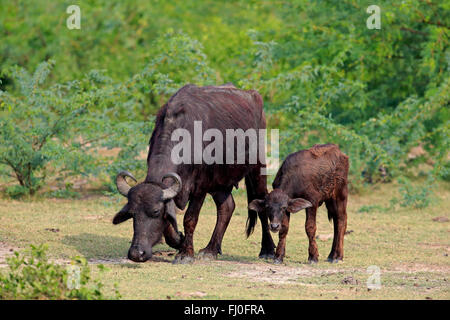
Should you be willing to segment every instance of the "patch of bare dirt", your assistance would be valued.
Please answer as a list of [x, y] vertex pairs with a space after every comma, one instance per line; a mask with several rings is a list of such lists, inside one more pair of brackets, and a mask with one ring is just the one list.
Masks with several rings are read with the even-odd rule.
[[101, 220], [105, 218], [103, 216], [93, 215], [87, 215], [82, 217], [84, 218], [82, 219], [87, 220]]
[[328, 270], [311, 268], [306, 266], [304, 267], [294, 267], [263, 264], [245, 264], [233, 262], [232, 264], [238, 267], [235, 271], [226, 274], [226, 276], [236, 278], [244, 278], [244, 279], [256, 282], [268, 282], [276, 284], [284, 284], [295, 283], [300, 277], [309, 277], [313, 276], [338, 273], [336, 270]]
[[448, 245], [437, 243], [418, 243], [418, 245], [424, 248], [433, 249], [442, 249], [447, 252], [449, 252], [450, 250], [450, 246]]
[[438, 217], [436, 217], [432, 219], [433, 221], [438, 222], [448, 222], [450, 221], [449, 218], [442, 216]]
[[196, 291], [194, 292], [177, 292], [176, 291], [175, 296], [184, 297], [203, 297], [207, 295], [207, 293], [200, 291]]
[[343, 284], [358, 285], [360, 284], [359, 280], [356, 279], [351, 276], [348, 276], [344, 278], [341, 282]]
[[7, 266], [6, 262], [6, 258], [12, 256], [14, 251], [16, 251], [19, 249], [3, 242], [0, 242], [0, 267], [4, 267]]
[[333, 238], [333, 234], [320, 234], [316, 236], [316, 239], [319, 240], [323, 241], [327, 241]]
[[420, 146], [412, 147], [410, 150], [410, 151], [407, 156], [409, 161], [417, 158], [423, 156], [427, 155], [427, 153], [423, 147], [419, 145]]
[[417, 263], [405, 263], [401, 264], [396, 264], [388, 271], [395, 272], [413, 273], [422, 272], [431, 272], [446, 273], [450, 273], [450, 266], [432, 265], [423, 264]]
[[131, 261], [124, 257], [125, 258], [108, 258], [92, 259], [88, 259], [89, 263], [96, 264], [126, 264], [131, 262]]
[[[328, 234], [318, 234], [316, 237], [317, 240], [326, 241], [327, 241], [333, 238], [334, 236], [334, 234], [332, 233]], [[348, 235], [354, 232], [353, 230], [349, 230], [345, 232], [344, 235]]]

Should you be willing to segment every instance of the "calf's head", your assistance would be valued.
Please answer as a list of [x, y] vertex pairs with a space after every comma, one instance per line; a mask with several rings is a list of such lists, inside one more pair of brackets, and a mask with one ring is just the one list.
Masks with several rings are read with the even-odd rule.
[[264, 200], [256, 199], [249, 203], [248, 208], [257, 212], [264, 212], [269, 220], [270, 224], [270, 230], [273, 232], [278, 232], [281, 228], [283, 217], [287, 212], [294, 213], [306, 208], [312, 207], [312, 204], [308, 201], [302, 198], [291, 199], [285, 192], [280, 189], [275, 189], [268, 194], [267, 194]]
[[119, 192], [128, 199], [128, 203], [117, 213], [113, 219], [113, 224], [119, 224], [133, 217], [133, 226], [134, 232], [132, 242], [128, 252], [128, 258], [133, 261], [138, 262], [144, 262], [151, 258], [152, 254], [152, 248], [158, 241], [164, 232], [165, 237], [168, 244], [175, 247], [181, 242], [182, 234], [178, 232], [176, 218], [175, 205], [173, 199], [181, 189], [181, 178], [175, 173], [168, 173], [161, 179], [170, 178], [174, 181], [170, 187], [166, 187], [161, 183], [141, 183], [134, 186], [130, 187], [124, 177], [129, 177], [136, 181], [133, 175], [127, 171], [121, 171], [116, 178], [116, 185]]

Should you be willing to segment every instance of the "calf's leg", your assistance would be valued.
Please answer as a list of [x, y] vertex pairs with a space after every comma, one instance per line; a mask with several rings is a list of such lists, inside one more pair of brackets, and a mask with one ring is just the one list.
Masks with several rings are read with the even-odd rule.
[[206, 194], [194, 197], [190, 200], [188, 208], [185, 213], [184, 218], [183, 224], [184, 224], [185, 237], [180, 247], [179, 251], [174, 260], [173, 263], [178, 264], [192, 263], [194, 260], [193, 235], [198, 219], [199, 213], [205, 198]]
[[338, 221], [337, 217], [338, 213], [337, 207], [337, 203], [335, 199], [330, 199], [326, 201], [325, 202], [328, 213], [328, 217], [333, 220], [334, 232], [333, 241], [331, 251], [329, 255], [327, 260], [330, 262], [334, 262], [334, 260], [336, 256], [336, 248], [338, 241], [338, 231], [337, 233], [338, 227]]
[[347, 225], [347, 215], [346, 211], [347, 199], [347, 188], [344, 188], [337, 198], [326, 201], [326, 205], [329, 213], [329, 217], [332, 217], [333, 221], [334, 229], [334, 235], [332, 249], [328, 257], [328, 262], [337, 262], [343, 259], [343, 254], [344, 238]]
[[343, 259], [344, 253], [344, 238], [347, 226], [347, 215], [346, 211], [347, 201], [347, 188], [345, 188], [340, 196], [336, 199], [337, 209], [337, 221], [335, 225], [336, 241], [335, 251], [333, 257], [333, 261], [336, 262]]
[[316, 226], [316, 220], [317, 206], [312, 207], [306, 208], [306, 217], [305, 228], [308, 238], [309, 242], [308, 255], [308, 262], [311, 263], [317, 263], [318, 261], [318, 257], [319, 257], [317, 245], [315, 240]]
[[274, 261], [274, 263], [278, 264], [282, 263], [285, 255], [286, 238], [288, 233], [289, 227], [290, 214], [286, 212], [283, 216], [281, 228], [279, 232], [279, 241], [276, 250]]
[[235, 208], [235, 203], [231, 193], [229, 192], [218, 192], [213, 194], [213, 199], [216, 205], [217, 209], [217, 219], [215, 228], [209, 243], [205, 248], [199, 251], [199, 258], [204, 259], [216, 259], [218, 254], [222, 254], [221, 249], [221, 245], [223, 237]]

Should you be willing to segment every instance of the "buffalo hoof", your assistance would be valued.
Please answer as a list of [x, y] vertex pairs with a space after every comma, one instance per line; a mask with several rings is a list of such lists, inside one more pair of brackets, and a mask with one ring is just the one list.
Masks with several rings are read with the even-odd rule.
[[337, 263], [342, 262], [342, 259], [340, 258], [333, 258], [335, 259], [331, 258], [329, 258], [326, 260], [330, 263]]
[[275, 255], [272, 253], [260, 253], [259, 256], [260, 259], [274, 259]]
[[279, 258], [275, 258], [273, 261], [274, 264], [278, 264], [278, 265], [283, 263], [283, 260]]
[[175, 264], [192, 264], [194, 262], [194, 258], [192, 256], [182, 255], [177, 255], [173, 261], [172, 263]]
[[217, 253], [214, 253], [210, 251], [204, 250], [200, 250], [198, 255], [198, 259], [203, 260], [216, 260], [217, 258]]
[[318, 259], [308, 259], [308, 263], [312, 265], [317, 264], [318, 263]]

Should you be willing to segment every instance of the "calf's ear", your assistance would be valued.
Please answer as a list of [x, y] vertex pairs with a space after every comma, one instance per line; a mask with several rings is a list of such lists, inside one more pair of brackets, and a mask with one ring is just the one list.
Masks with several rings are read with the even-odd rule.
[[306, 208], [311, 207], [312, 207], [312, 205], [309, 201], [302, 198], [296, 198], [294, 199], [290, 199], [288, 203], [287, 211], [294, 213]]
[[113, 219], [113, 224], [119, 224], [131, 218], [132, 218], [132, 216], [129, 212], [128, 210], [128, 206], [126, 205], [117, 213]]
[[263, 210], [265, 201], [263, 200], [256, 199], [252, 201], [248, 204], [248, 209], [251, 210], [258, 212], [259, 212]]

